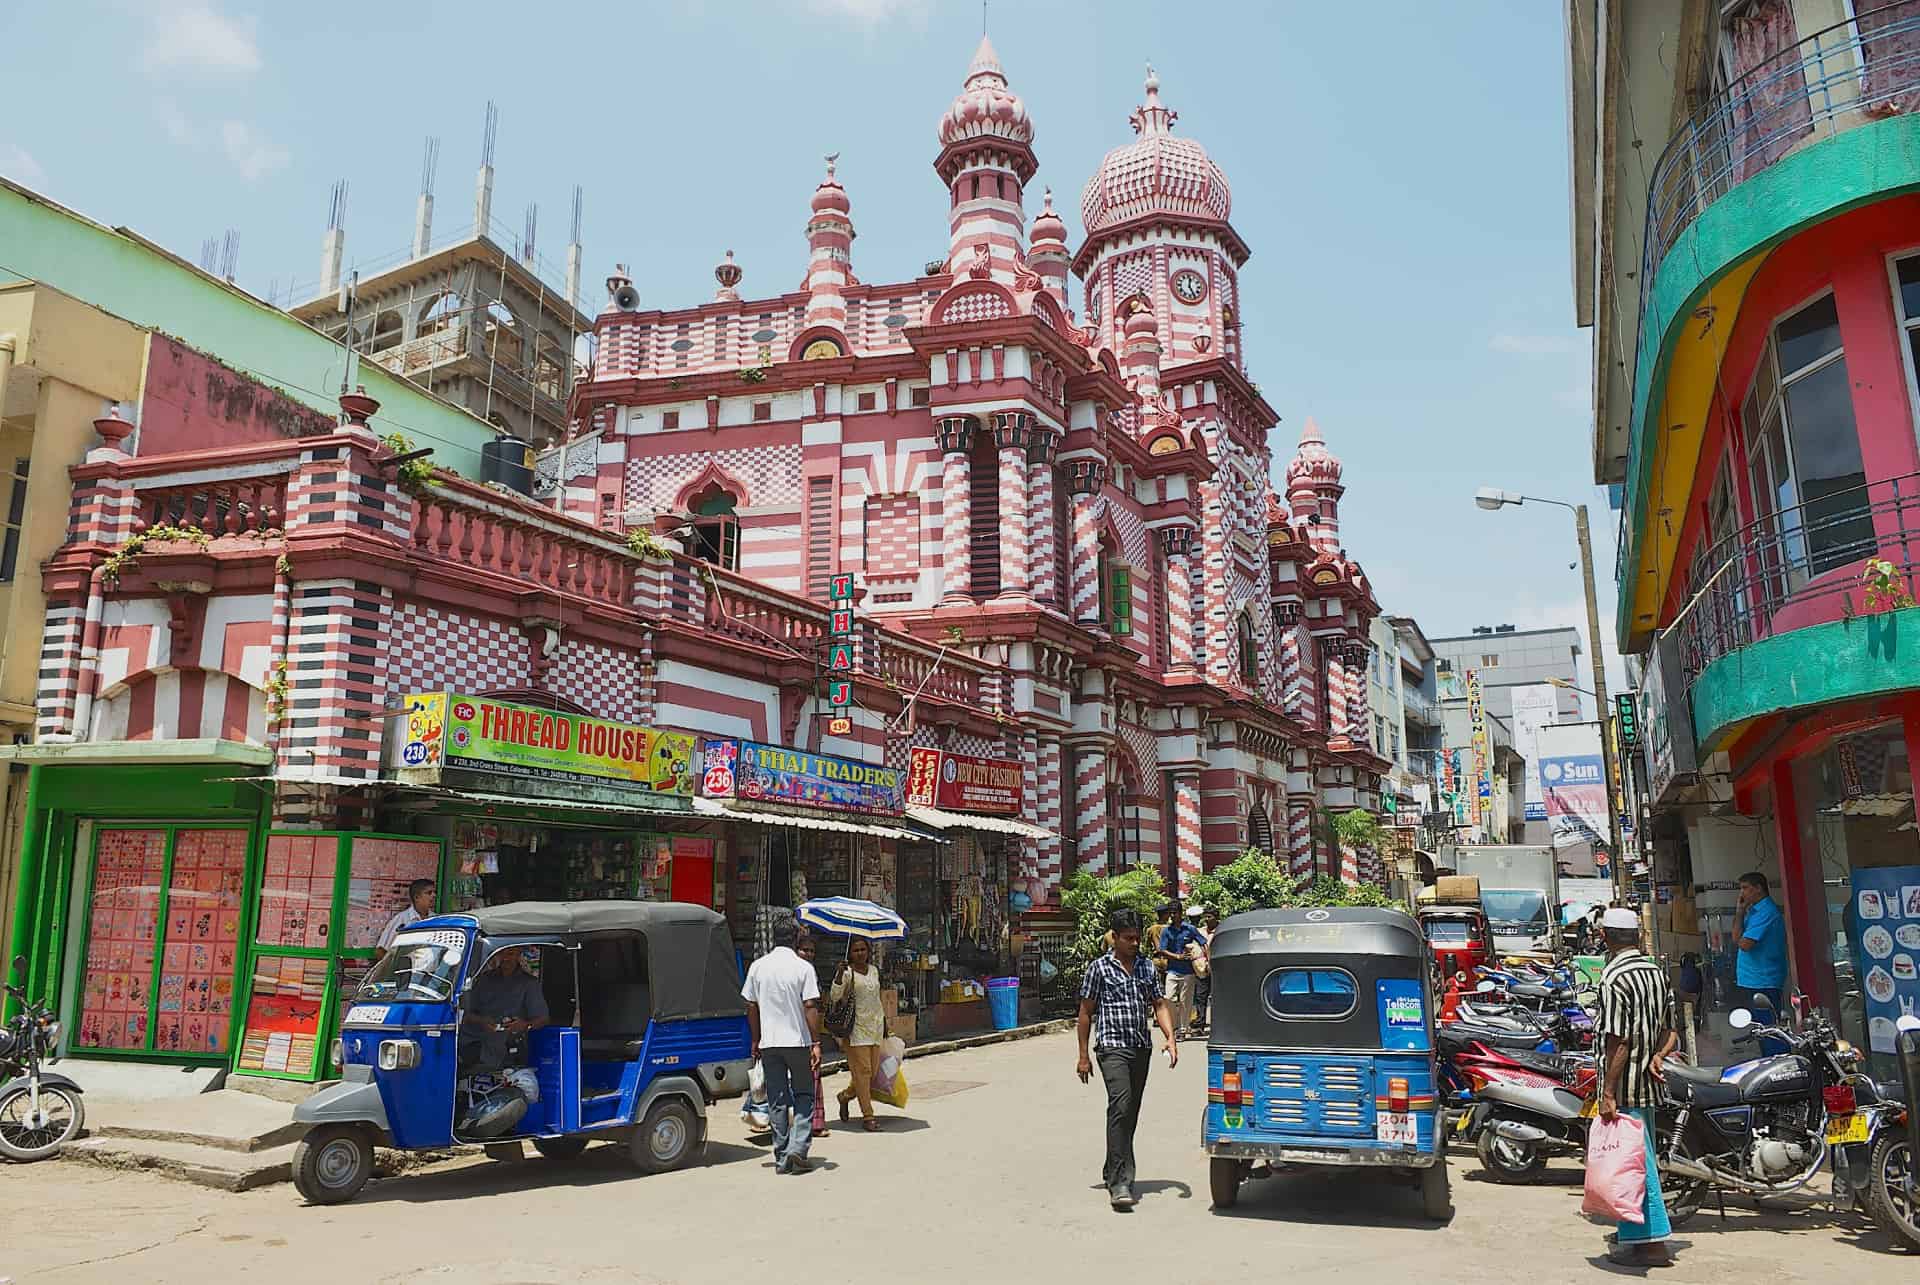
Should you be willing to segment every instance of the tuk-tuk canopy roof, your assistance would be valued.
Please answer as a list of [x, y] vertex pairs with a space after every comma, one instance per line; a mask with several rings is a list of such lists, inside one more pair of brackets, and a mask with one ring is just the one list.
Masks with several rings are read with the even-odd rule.
[[481, 936], [488, 939], [572, 937], [621, 932], [641, 933], [646, 940], [648, 981], [653, 1016], [658, 1019], [734, 1016], [745, 1014], [738, 964], [726, 919], [711, 909], [689, 903], [615, 900], [571, 902], [514, 902], [438, 917], [475, 923]]
[[1424, 958], [1424, 939], [1413, 917], [1399, 910], [1364, 907], [1330, 907], [1326, 908], [1257, 910], [1232, 916], [1220, 923], [1208, 951], [1212, 960], [1243, 955], [1370, 955]]

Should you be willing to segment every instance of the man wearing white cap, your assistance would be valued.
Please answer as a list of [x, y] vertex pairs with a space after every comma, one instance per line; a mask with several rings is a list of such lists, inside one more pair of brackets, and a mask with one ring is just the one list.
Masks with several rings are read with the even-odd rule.
[[1600, 923], [1610, 957], [1600, 980], [1598, 1032], [1605, 1039], [1598, 1115], [1611, 1122], [1623, 1110], [1641, 1123], [1645, 1140], [1646, 1188], [1641, 1220], [1619, 1222], [1608, 1259], [1622, 1265], [1659, 1266], [1672, 1262], [1669, 1247], [1670, 1225], [1660, 1188], [1655, 1143], [1655, 1114], [1665, 1059], [1675, 1051], [1678, 1039], [1672, 992], [1664, 969], [1639, 949], [1640, 925], [1636, 912], [1618, 907], [1605, 910]]

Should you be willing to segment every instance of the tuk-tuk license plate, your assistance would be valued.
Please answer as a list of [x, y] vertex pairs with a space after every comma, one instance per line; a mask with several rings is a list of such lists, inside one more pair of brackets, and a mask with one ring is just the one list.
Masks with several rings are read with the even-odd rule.
[[1866, 1113], [1855, 1111], [1844, 1116], [1830, 1117], [1826, 1127], [1826, 1142], [1830, 1145], [1868, 1142], [1870, 1137], [1869, 1118]]
[[1598, 1114], [1598, 1098], [1587, 1100], [1583, 1105], [1580, 1112], [1580, 1118], [1590, 1120], [1596, 1118]]
[[1376, 1137], [1379, 1142], [1415, 1148], [1418, 1144], [1418, 1134], [1416, 1118], [1410, 1112], [1379, 1112], [1376, 1116]]

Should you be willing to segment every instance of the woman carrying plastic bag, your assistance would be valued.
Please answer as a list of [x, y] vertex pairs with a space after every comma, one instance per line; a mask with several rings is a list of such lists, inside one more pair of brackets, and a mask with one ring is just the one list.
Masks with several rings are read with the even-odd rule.
[[900, 1109], [905, 1109], [908, 1099], [908, 1084], [902, 1068], [905, 1051], [905, 1042], [897, 1037], [888, 1037], [881, 1046], [881, 1054], [872, 1077], [872, 1099]]

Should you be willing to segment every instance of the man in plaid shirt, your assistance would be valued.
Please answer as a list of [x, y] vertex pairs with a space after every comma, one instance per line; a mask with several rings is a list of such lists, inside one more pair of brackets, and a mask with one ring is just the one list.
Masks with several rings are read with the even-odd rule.
[[1088, 967], [1081, 989], [1078, 1023], [1078, 1077], [1088, 1083], [1096, 1057], [1108, 1094], [1106, 1159], [1102, 1174], [1113, 1210], [1128, 1211], [1136, 1203], [1134, 1137], [1152, 1053], [1151, 1019], [1162, 1032], [1170, 1068], [1177, 1065], [1178, 1047], [1167, 1002], [1159, 992], [1157, 974], [1150, 960], [1140, 953], [1142, 925], [1137, 911], [1117, 910], [1111, 918], [1112, 948]]

